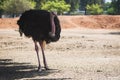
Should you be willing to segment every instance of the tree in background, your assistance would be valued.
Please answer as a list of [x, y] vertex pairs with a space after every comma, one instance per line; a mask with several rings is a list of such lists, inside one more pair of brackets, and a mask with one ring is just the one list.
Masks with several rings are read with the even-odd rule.
[[35, 6], [35, 2], [34, 2], [31, 0], [6, 0], [5, 2], [4, 0], [3, 6], [4, 7], [2, 7], [4, 11], [6, 14], [10, 14], [14, 16], [13, 17], [16, 15], [17, 15], [25, 11], [26, 10], [33, 9]]
[[105, 0], [86, 0], [88, 1], [87, 4], [92, 5], [93, 4], [97, 4], [101, 5], [105, 3]]
[[47, 2], [49, 0], [32, 0], [37, 3], [36, 4], [35, 9], [41, 9], [43, 3]]
[[84, 10], [86, 15], [87, 13], [86, 14], [87, 10], [87, 8], [86, 10], [87, 5], [91, 5], [96, 4], [100, 5], [102, 8], [103, 4], [104, 6], [105, 0], [80, 0], [80, 10]]
[[87, 5], [86, 10], [87, 8], [87, 14], [98, 15], [99, 15], [103, 13], [103, 10], [99, 4], [93, 4], [91, 5]]
[[114, 9], [114, 14], [120, 15], [120, 0], [112, 0], [111, 6], [113, 7], [110, 7]]
[[65, 12], [70, 10], [70, 5], [69, 4], [65, 4], [67, 3], [63, 0], [50, 0], [45, 3], [43, 3], [41, 9], [42, 9], [50, 11], [54, 11], [58, 13], [59, 14], [63, 14]]
[[66, 2], [67, 3], [71, 5], [70, 10], [70, 12], [73, 12], [79, 9], [80, 5], [80, 0], [65, 0]]
[[112, 2], [111, 3], [107, 3], [105, 4], [107, 7], [106, 12], [107, 10], [107, 14], [114, 15], [120, 15], [120, 0], [112, 0]]
[[106, 14], [114, 14], [114, 9], [111, 4], [111, 2], [106, 2], [108, 3], [105, 3], [103, 8]]
[[4, 11], [3, 9], [3, 5], [4, 1], [8, 1], [6, 0], [0, 0], [0, 18], [1, 18]]
[[120, 0], [112, 0], [112, 3], [105, 3], [105, 0], [0, 0], [0, 18], [3, 12], [7, 14], [8, 14], [12, 15], [10, 14], [14, 15], [12, 16], [17, 15], [25, 11], [25, 10], [34, 9], [44, 9], [50, 11], [55, 11], [59, 14], [63, 14], [65, 12], [69, 12], [68, 14], [70, 13], [71, 14], [75, 12], [76, 15], [76, 12], [74, 11], [81, 10], [85, 11], [85, 14], [89, 13], [90, 14], [101, 14], [103, 12], [102, 8], [109, 14], [120, 14]]

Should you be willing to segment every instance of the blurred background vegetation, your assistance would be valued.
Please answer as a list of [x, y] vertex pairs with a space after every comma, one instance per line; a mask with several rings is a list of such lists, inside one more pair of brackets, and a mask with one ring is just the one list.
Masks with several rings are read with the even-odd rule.
[[11, 17], [15, 17], [20, 16], [20, 14], [27, 10], [32, 9], [42, 9], [50, 11], [54, 11], [58, 13], [56, 14], [63, 15], [99, 15], [103, 14], [116, 15], [120, 15], [120, 0], [109, 0], [109, 2], [105, 2], [108, 0], [0, 0], [0, 17], [2, 17], [4, 15], [9, 15]]

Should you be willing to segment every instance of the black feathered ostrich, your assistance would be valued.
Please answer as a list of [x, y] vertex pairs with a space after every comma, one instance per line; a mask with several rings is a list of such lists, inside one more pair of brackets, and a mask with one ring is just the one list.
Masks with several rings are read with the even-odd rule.
[[32, 37], [33, 40], [35, 45], [35, 49], [37, 54], [38, 62], [39, 65], [38, 70], [40, 71], [42, 70], [41, 67], [39, 55], [38, 50], [39, 52], [39, 46], [38, 48], [37, 42], [38, 42], [40, 46], [42, 51], [43, 59], [44, 67], [46, 70], [49, 69], [47, 65], [47, 64], [44, 52], [44, 40], [47, 43], [54, 42], [58, 41], [60, 37], [61, 29], [59, 20], [57, 16], [54, 12], [49, 12], [45, 10], [27, 10], [29, 11], [25, 11], [21, 16], [17, 23], [19, 26], [19, 30], [21, 37], [23, 32], [24, 34], [24, 35], [28, 37]]

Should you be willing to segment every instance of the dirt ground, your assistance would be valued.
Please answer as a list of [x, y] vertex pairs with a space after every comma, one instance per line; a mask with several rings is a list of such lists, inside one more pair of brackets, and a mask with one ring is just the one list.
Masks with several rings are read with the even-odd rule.
[[[16, 22], [17, 18], [9, 20], [11, 25], [6, 26], [8, 21], [3, 25], [2, 26], [0, 25], [1, 29], [0, 30], [0, 80], [120, 80], [120, 28], [120, 17], [112, 16], [117, 18], [110, 20], [109, 24], [107, 23], [111, 16], [108, 16], [108, 20], [107, 17], [103, 16], [73, 16], [60, 16], [60, 18], [62, 29], [60, 41], [46, 45], [45, 53], [50, 70], [46, 71], [44, 70], [41, 72], [37, 72], [37, 67], [38, 63], [37, 62], [37, 58], [36, 54], [34, 50], [34, 45], [31, 39], [29, 39], [25, 37], [20, 37], [18, 31], [16, 24]], [[105, 17], [106, 19], [105, 21], [101, 20], [100, 21], [101, 17]], [[41, 63], [43, 67], [41, 53], [40, 51]], [[87, 22], [85, 23], [83, 22], [81, 25], [81, 21], [83, 20]], [[94, 22], [98, 25], [96, 26], [89, 26], [91, 25], [95, 25]], [[89, 23], [88, 20], [93, 22], [94, 23]], [[1, 23], [3, 24], [4, 21], [2, 19]], [[76, 20], [80, 18], [82, 19], [82, 20]], [[12, 20], [14, 20], [14, 27]], [[104, 25], [102, 24], [106, 25], [101, 27], [100, 25]]]

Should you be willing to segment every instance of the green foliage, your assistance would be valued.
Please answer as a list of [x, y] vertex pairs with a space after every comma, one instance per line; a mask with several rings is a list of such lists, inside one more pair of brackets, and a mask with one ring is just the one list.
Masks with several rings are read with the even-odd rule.
[[112, 7], [107, 9], [107, 14], [114, 15], [112, 14], [116, 14], [114, 12], [114, 8]]
[[120, 15], [120, 0], [112, 0], [111, 6], [114, 8], [114, 14], [119, 15]]
[[0, 9], [2, 9], [2, 7], [4, 0], [0, 0]]
[[93, 4], [91, 5], [87, 5], [86, 10], [87, 8], [87, 13], [90, 14], [94, 15], [98, 15], [103, 13], [103, 10], [99, 4]]
[[109, 9], [111, 5], [111, 4], [112, 3], [108, 2], [104, 4], [103, 8], [105, 11]]
[[35, 10], [36, 9], [40, 9], [42, 4], [46, 2], [47, 1], [49, 0], [34, 0], [32, 1], [36, 2]]
[[5, 0], [0, 0], [0, 18], [2, 16], [3, 10], [3, 6], [2, 6], [4, 1], [7, 1]]
[[5, 12], [5, 13], [12, 14], [19, 14], [25, 11], [26, 10], [33, 9], [35, 6], [35, 2], [34, 2], [31, 0], [6, 0], [8, 1], [4, 1], [3, 7], [2, 7]]
[[70, 10], [70, 12], [73, 12], [79, 9], [80, 5], [80, 0], [65, 0], [66, 2], [67, 3], [71, 5]]
[[70, 5], [65, 3], [65, 1], [63, 0], [53, 0], [49, 1], [45, 2], [47, 3], [42, 4], [41, 10], [42, 9], [50, 11], [54, 11], [58, 13], [59, 14], [63, 14], [63, 12], [66, 12], [70, 10]]
[[107, 14], [114, 15], [120, 15], [120, 0], [112, 0], [112, 2], [110, 3], [106, 3], [107, 8], [106, 9]]
[[85, 15], [87, 12], [86, 13], [87, 10], [86, 9], [87, 5], [98, 4], [102, 6], [102, 8], [105, 2], [105, 0], [80, 0], [80, 10], [85, 11]]

